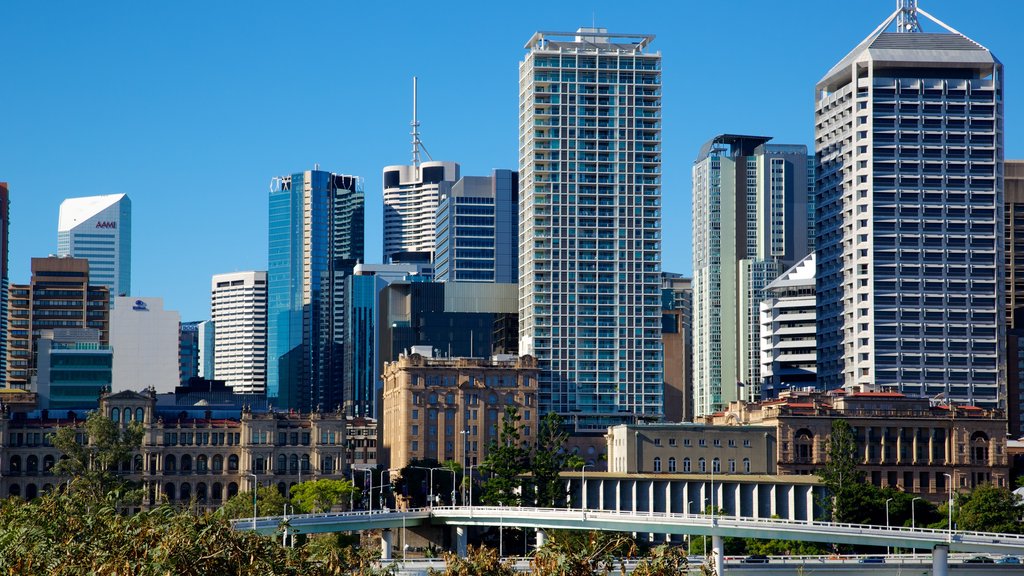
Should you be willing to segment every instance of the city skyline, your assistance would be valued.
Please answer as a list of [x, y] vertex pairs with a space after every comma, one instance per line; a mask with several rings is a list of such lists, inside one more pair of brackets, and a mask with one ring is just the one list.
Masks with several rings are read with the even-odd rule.
[[[483, 175], [516, 164], [516, 68], [524, 40], [536, 30], [572, 30], [592, 23], [617, 31], [654, 33], [664, 58], [664, 205], [666, 217], [663, 270], [690, 274], [690, 164], [701, 144], [716, 133], [771, 133], [778, 142], [812, 144], [814, 82], [895, 7], [890, 0], [876, 0], [853, 12], [838, 3], [815, 7], [815, 24], [808, 25], [804, 5], [751, 4], [728, 24], [735, 37], [771, 47], [763, 66], [749, 66], [749, 49], [709, 50], [722, 28], [700, 24], [718, 21], [713, 5], [661, 6], [655, 17], [613, 4], [547, 6], [542, 12], [517, 6], [491, 8], [500, 28], [479, 27], [480, 15], [459, 9], [425, 14], [416, 26], [441, 26], [441, 16], [463, 35], [457, 45], [445, 34], [432, 39], [405, 32], [410, 23], [385, 28], [383, 7], [311, 5], [304, 15], [351, 23], [352, 45], [370, 45], [375, 58], [363, 58], [319, 38], [294, 46], [257, 41], [250, 29], [266, 29], [291, 15], [286, 8], [266, 4], [165, 9], [118, 4], [89, 8], [72, 6], [45, 13], [28, 5], [0, 7], [6, 21], [17, 23], [5, 38], [8, 53], [20, 55], [0, 64], [11, 85], [5, 94], [5, 139], [0, 145], [0, 180], [11, 183], [11, 281], [28, 282], [30, 258], [58, 252], [54, 236], [60, 202], [69, 197], [122, 193], [133, 197], [133, 293], [159, 295], [186, 320], [209, 318], [208, 284], [212, 275], [235, 270], [266, 269], [266, 184], [273, 175], [311, 169], [316, 162], [338, 172], [364, 175], [367, 198], [367, 263], [379, 263], [382, 227], [381, 168], [407, 162], [412, 75], [420, 76], [420, 136], [435, 159], [459, 162], [465, 175]], [[996, 3], [999, 19], [957, 1], [925, 0], [922, 7], [988, 47], [1011, 68], [1024, 53], [1011, 28], [1023, 9], [1010, 1]], [[324, 91], [287, 90], [291, 67], [332, 71]], [[694, 90], [700, 79], [743, 64], [744, 76], [714, 92]], [[1006, 158], [1024, 158], [1024, 140], [1015, 136], [1024, 126], [1010, 110], [1006, 126]], [[281, 123], [311, 126], [286, 142], [271, 135]], [[472, 71], [476, 95], [468, 99], [452, 71]], [[1012, 73], [1005, 84], [1010, 105], [1021, 83]], [[752, 107], [746, 86], [761, 86], [761, 98]], [[55, 168], [69, 175], [59, 179], [47, 173]], [[38, 37], [60, 38], [59, 42], [39, 43]], [[350, 77], [365, 79], [352, 90]]]

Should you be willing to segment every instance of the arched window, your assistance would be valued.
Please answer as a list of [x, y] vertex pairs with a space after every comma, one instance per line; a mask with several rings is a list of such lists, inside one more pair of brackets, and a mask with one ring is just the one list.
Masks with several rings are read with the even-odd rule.
[[219, 473], [223, 471], [223, 457], [218, 454], [213, 457], [212, 462], [212, 469], [214, 473]]
[[214, 501], [218, 501], [222, 500], [223, 492], [223, 487], [219, 482], [212, 484], [211, 497]]
[[196, 487], [196, 495], [197, 501], [202, 502], [206, 502], [207, 498], [207, 485], [204, 483], [199, 483]]
[[701, 474], [706, 472], [706, 463], [705, 458], [701, 457], [698, 461], [698, 470]]
[[238, 483], [232, 482], [228, 484], [227, 497], [230, 498], [238, 494]]
[[126, 424], [130, 421], [132, 414], [132, 410], [129, 406], [123, 409], [122, 418], [122, 423]]
[[46, 472], [50, 471], [53, 466], [54, 466], [55, 462], [54, 456], [49, 454], [44, 456], [43, 461], [43, 471]]
[[176, 471], [176, 459], [174, 455], [166, 455], [164, 459], [164, 463], [163, 470], [166, 472], [172, 472]]
[[120, 409], [115, 407], [116, 408], [112, 408], [111, 413], [111, 420], [115, 422], [119, 422], [120, 420]]
[[[38, 457], [34, 454], [28, 456], [26, 460], [26, 469], [27, 473], [32, 474], [38, 472]], [[26, 493], [29, 498], [33, 498], [30, 496]]]
[[989, 437], [982, 431], [977, 431], [972, 434], [971, 439], [971, 454], [972, 464], [979, 465], [988, 465], [989, 457]]
[[287, 487], [286, 483], [282, 482], [278, 482], [280, 483], [277, 483], [277, 489], [279, 493], [283, 496], [286, 496], [287, 492]]
[[144, 460], [141, 454], [136, 454], [133, 459], [133, 466], [135, 472], [143, 472], [143, 464]]
[[175, 486], [172, 482], [167, 482], [164, 486], [163, 492], [165, 497], [167, 501], [174, 501], [176, 498], [176, 493]]
[[324, 456], [322, 459], [322, 464], [321, 468], [325, 474], [329, 474], [333, 473], [333, 458], [329, 456]]
[[9, 464], [9, 470], [11, 474], [19, 474], [22, 470], [22, 460], [20, 455], [11, 456]]
[[668, 472], [676, 472], [676, 458], [671, 456], [668, 460]]
[[277, 461], [276, 474], [283, 474], [286, 472], [287, 460], [287, 456], [283, 454], [279, 454], [277, 457]]
[[751, 470], [750, 469], [750, 459], [748, 458], [744, 458], [743, 461], [743, 472], [747, 474], [749, 474]]
[[9, 496], [19, 497], [21, 495], [20, 484], [14, 483], [9, 486]]
[[264, 472], [266, 469], [266, 463], [265, 458], [259, 457], [254, 459], [254, 471], [259, 472]]
[[691, 461], [689, 457], [685, 457], [683, 460], [683, 473], [687, 473], [691, 472]]
[[144, 412], [143, 408], [137, 408], [135, 414], [135, 420], [138, 422], [142, 423], [144, 419]]
[[35, 499], [38, 495], [38, 489], [36, 484], [31, 483], [26, 486], [25, 497], [26, 500], [30, 500]]
[[238, 471], [239, 467], [239, 459], [237, 455], [231, 454], [228, 459], [228, 471]]
[[721, 471], [721, 463], [719, 458], [715, 457], [712, 462], [712, 469], [714, 473], [720, 473]]
[[299, 467], [299, 462], [298, 455], [292, 454], [289, 459], [289, 472], [293, 474], [298, 473]]
[[735, 473], [736, 471], [736, 463], [735, 459], [729, 459], [728, 461], [729, 473]]
[[[181, 456], [180, 463], [180, 467], [182, 472], [192, 472], [192, 457], [187, 454]], [[182, 488], [184, 491], [184, 486]], [[181, 498], [184, 499], [184, 496]]]
[[814, 437], [810, 430], [805, 428], [797, 431], [794, 439], [795, 457], [797, 461], [808, 462], [812, 461]]
[[655, 457], [653, 461], [653, 471], [656, 472], [661, 472], [662, 470], [661, 458], [659, 457]]
[[301, 466], [303, 473], [308, 473], [310, 470], [310, 460], [308, 454], [303, 454], [301, 460]]
[[183, 483], [180, 488], [180, 500], [188, 502], [191, 498], [191, 485], [188, 483]]
[[196, 457], [196, 468], [199, 473], [206, 473], [208, 470], [208, 457], [205, 455], [200, 455]]

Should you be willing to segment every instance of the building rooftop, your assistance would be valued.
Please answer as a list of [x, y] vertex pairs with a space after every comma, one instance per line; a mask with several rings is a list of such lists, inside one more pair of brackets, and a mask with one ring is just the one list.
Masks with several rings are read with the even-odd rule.
[[62, 202], [59, 209], [58, 231], [68, 231], [79, 224], [127, 197], [127, 194], [116, 194], [93, 196], [67, 199]]
[[541, 31], [535, 32], [523, 47], [529, 50], [549, 50], [556, 51], [560, 50], [579, 51], [624, 51], [634, 53], [641, 53], [656, 37], [651, 34], [634, 34], [608, 33], [606, 28], [581, 27], [575, 32]]

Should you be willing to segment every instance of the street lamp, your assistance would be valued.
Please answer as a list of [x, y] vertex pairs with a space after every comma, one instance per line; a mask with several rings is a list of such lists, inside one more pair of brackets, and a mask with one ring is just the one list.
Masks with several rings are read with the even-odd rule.
[[368, 497], [369, 509], [369, 513], [373, 511], [372, 507], [373, 499], [372, 500], [373, 492], [373, 486], [372, 482], [373, 478], [373, 469], [368, 467], [363, 467], [359, 468], [355, 467], [352, 467], [353, 470], [357, 470], [366, 472], [369, 478], [369, 484], [370, 484]]
[[948, 490], [949, 494], [948, 499], [948, 542], [952, 542], [953, 512], [953, 476], [948, 473], [942, 473], [948, 480]]
[[[890, 527], [889, 512], [889, 504], [894, 498], [888, 498], [885, 502], [886, 526], [888, 530]], [[891, 554], [890, 553], [890, 546], [887, 545], [887, 555]]]
[[919, 500], [923, 499], [920, 497], [917, 497], [913, 498], [911, 503], [912, 519], [912, 528], [916, 528], [916, 518], [915, 507], [914, 503], [918, 500]]
[[470, 465], [467, 469], [469, 476], [468, 475], [469, 480], [468, 493], [469, 495], [468, 504], [471, 509], [473, 505], [473, 487], [474, 483], [473, 470], [478, 466], [474, 465]]
[[443, 469], [445, 468], [430, 467], [414, 466], [408, 466], [412, 469], [416, 469], [429, 470], [429, 476], [428, 499], [428, 505], [432, 507], [434, 503], [433, 485], [433, 474], [434, 470]]
[[255, 531], [256, 527], [257, 503], [257, 498], [258, 478], [255, 473], [250, 473], [246, 475], [253, 478], [253, 528]]
[[[380, 508], [383, 512], [385, 508], [385, 496], [384, 491], [385, 485], [383, 481], [385, 473], [390, 473], [393, 470], [389, 469], [385, 469], [380, 471]], [[389, 474], [389, 482], [388, 486], [390, 486], [391, 479]]]
[[[469, 450], [469, 434], [472, 432], [468, 429], [460, 431], [460, 433], [463, 437], [463, 463], [462, 461], [464, 478], [468, 466], [469, 460], [468, 454]], [[463, 504], [465, 505], [466, 496], [465, 487], [463, 487]]]
[[587, 487], [585, 474], [585, 470], [588, 466], [593, 468], [596, 465], [584, 464], [581, 469], [581, 509], [586, 510], [587, 508]]

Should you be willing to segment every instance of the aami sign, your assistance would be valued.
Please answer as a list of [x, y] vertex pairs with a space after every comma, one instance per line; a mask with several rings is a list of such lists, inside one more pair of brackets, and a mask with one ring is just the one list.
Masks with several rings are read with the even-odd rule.
[[117, 221], [97, 221], [95, 227], [99, 229], [116, 229], [117, 225]]

